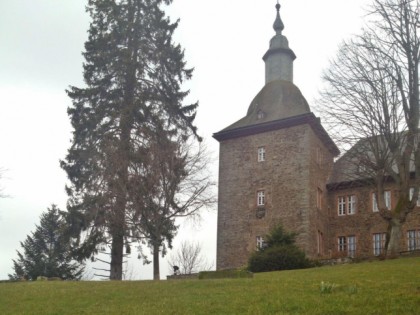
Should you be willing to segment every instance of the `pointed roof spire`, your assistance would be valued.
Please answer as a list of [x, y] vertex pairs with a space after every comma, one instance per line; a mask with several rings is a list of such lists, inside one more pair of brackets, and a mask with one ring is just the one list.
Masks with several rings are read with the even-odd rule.
[[276, 32], [276, 34], [281, 34], [282, 30], [284, 29], [284, 25], [281, 19], [280, 14], [280, 7], [281, 7], [278, 0], [277, 1], [277, 3], [275, 7], [276, 7], [277, 13], [276, 19], [273, 25], [273, 27]]

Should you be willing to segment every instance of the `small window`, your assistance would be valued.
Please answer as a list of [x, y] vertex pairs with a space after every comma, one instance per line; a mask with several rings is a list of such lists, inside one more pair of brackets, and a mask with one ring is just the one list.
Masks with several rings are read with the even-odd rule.
[[348, 236], [347, 240], [348, 246], [348, 256], [354, 258], [356, 253], [356, 237], [354, 236]]
[[338, 215], [341, 216], [345, 215], [346, 213], [346, 198], [344, 197], [338, 197]]
[[318, 209], [322, 209], [323, 199], [323, 193], [321, 189], [319, 188], [317, 188], [317, 207]]
[[342, 236], [338, 237], [338, 251], [341, 252], [345, 252], [347, 249], [347, 241], [345, 236]]
[[265, 247], [265, 245], [264, 238], [261, 236], [257, 236], [256, 239], [256, 243], [257, 249], [261, 249]]
[[356, 213], [356, 196], [354, 195], [350, 195], [352, 196], [348, 196], [348, 214], [351, 215]]
[[[414, 192], [414, 187], [412, 187], [410, 188], [409, 197], [410, 201], [412, 200]], [[416, 205], [418, 206], [416, 207], [420, 207], [420, 192], [419, 194]]]
[[323, 158], [323, 153], [320, 147], [317, 147], [316, 154], [316, 160], [318, 165], [321, 166], [323, 162], [324, 156]]
[[318, 255], [323, 255], [324, 251], [324, 239], [323, 234], [322, 232], [318, 230], [317, 239], [317, 251]]
[[262, 190], [257, 192], [257, 206], [264, 206], [265, 204], [265, 191]]
[[378, 256], [384, 253], [385, 248], [386, 234], [387, 233], [376, 233], [374, 234], [373, 235], [373, 252], [375, 256]]
[[343, 216], [347, 214], [352, 215], [356, 213], [356, 211], [357, 199], [355, 195], [351, 195], [347, 196], [339, 196], [338, 199], [338, 214], [339, 216]]
[[407, 231], [407, 237], [408, 251], [420, 250], [420, 230], [418, 231], [414, 230], [411, 230]]
[[[388, 210], [391, 210], [391, 191], [385, 191], [384, 194], [385, 201], [385, 205]], [[378, 212], [379, 210], [376, 195], [376, 193], [373, 193], [372, 196], [372, 206], [373, 212]]]
[[260, 120], [264, 118], [265, 117], [265, 113], [263, 111], [259, 110], [257, 114], [257, 119]]
[[259, 147], [258, 150], [258, 162], [262, 162], [265, 161], [266, 157], [266, 154], [265, 147]]

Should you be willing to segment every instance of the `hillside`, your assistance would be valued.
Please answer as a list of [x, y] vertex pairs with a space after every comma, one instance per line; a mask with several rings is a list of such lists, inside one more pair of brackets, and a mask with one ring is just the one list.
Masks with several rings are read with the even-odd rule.
[[406, 258], [396, 260], [371, 262], [310, 269], [256, 274], [253, 279], [164, 281], [158, 282], [149, 281], [139, 282], [36, 282], [0, 283], [0, 314], [226, 314], [379, 314], [420, 314], [420, 258]]

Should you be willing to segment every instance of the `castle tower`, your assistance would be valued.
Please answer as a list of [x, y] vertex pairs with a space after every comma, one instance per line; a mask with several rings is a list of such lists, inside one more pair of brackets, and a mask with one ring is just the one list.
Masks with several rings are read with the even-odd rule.
[[270, 42], [270, 48], [264, 56], [266, 84], [251, 103], [245, 117], [212, 136], [220, 142], [217, 250], [217, 269], [237, 268], [246, 265], [249, 256], [261, 243], [273, 224], [281, 223], [286, 230], [297, 232], [297, 244], [312, 258], [324, 253], [324, 238], [327, 239], [328, 227], [328, 210], [325, 205], [326, 195], [326, 182], [333, 163], [333, 158], [340, 152], [321, 125], [319, 119], [310, 111], [310, 107], [300, 91], [293, 83], [293, 62], [296, 57], [294, 53], [289, 47], [288, 40], [282, 33], [284, 25], [280, 17], [280, 4], [276, 4], [277, 13], [274, 25], [275, 35]]

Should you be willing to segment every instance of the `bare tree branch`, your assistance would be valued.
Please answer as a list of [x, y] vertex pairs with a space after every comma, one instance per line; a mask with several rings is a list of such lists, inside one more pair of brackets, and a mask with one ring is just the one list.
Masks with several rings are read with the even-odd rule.
[[[330, 132], [345, 153], [337, 162], [333, 179], [337, 182], [343, 181], [364, 180], [364, 184], [371, 184], [376, 191], [377, 201], [380, 214], [389, 223], [389, 231], [387, 239], [388, 249], [391, 253], [396, 253], [399, 249], [401, 234], [401, 224], [405, 222], [407, 215], [414, 209], [418, 196], [420, 181], [419, 119], [420, 115], [419, 98], [419, 70], [420, 48], [419, 28], [420, 0], [373, 0], [369, 15], [369, 20], [362, 34], [342, 43], [338, 54], [324, 74], [325, 87], [321, 93], [321, 97], [318, 103], [319, 109], [325, 116]], [[387, 208], [384, 192], [389, 181], [396, 185], [399, 194], [397, 204], [390, 212]]]

